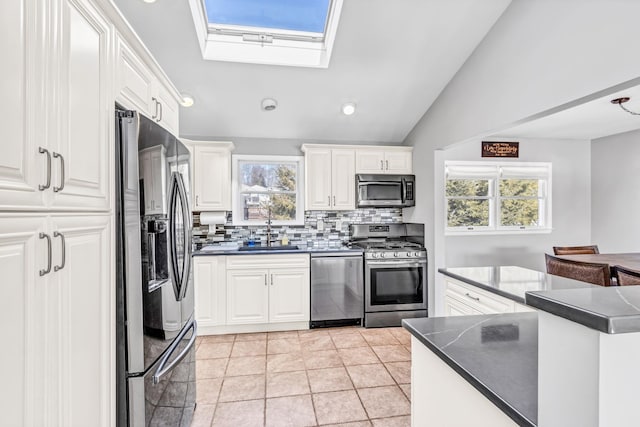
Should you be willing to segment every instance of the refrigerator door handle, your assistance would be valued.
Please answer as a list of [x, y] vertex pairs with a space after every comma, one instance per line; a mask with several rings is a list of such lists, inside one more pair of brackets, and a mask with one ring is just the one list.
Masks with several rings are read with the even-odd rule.
[[[172, 180], [170, 200], [171, 211], [170, 216], [171, 253], [175, 284], [178, 286], [177, 293], [177, 298], [180, 302], [186, 293], [189, 282], [191, 266], [191, 262], [192, 248], [191, 243], [192, 239], [190, 209], [182, 175], [178, 172], [172, 173]], [[182, 268], [182, 274], [178, 275], [178, 260], [175, 223], [175, 206], [179, 201], [182, 209], [182, 214], [184, 234], [184, 254]]]
[[[153, 384], [158, 384], [163, 376], [172, 370], [177, 364], [181, 362], [194, 345], [197, 337], [197, 323], [192, 316], [187, 326], [186, 326], [174, 340], [160, 361], [157, 369], [152, 378]], [[167, 364], [169, 359], [173, 354], [176, 349], [191, 328], [193, 332], [188, 344], [168, 366]]]

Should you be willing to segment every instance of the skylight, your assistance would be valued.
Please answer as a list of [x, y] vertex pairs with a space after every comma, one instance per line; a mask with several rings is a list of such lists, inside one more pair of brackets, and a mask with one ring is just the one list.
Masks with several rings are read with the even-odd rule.
[[204, 59], [224, 61], [325, 68], [328, 66], [343, 0], [189, 0], [202, 53]]

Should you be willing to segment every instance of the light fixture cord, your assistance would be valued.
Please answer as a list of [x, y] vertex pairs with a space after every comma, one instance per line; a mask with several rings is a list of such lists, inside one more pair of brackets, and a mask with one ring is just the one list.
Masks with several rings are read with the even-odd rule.
[[634, 112], [626, 108], [622, 103], [618, 103], [618, 104], [622, 109], [630, 114], [635, 115], [640, 115], [640, 113]]

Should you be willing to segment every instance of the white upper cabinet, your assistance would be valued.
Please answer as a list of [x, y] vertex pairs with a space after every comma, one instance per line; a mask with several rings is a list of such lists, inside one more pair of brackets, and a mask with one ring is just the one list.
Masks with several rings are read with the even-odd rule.
[[164, 146], [157, 146], [141, 150], [139, 156], [139, 170], [142, 177], [145, 204], [144, 209], [144, 213], [148, 215], [163, 214], [167, 212], [166, 208], [167, 202], [165, 198], [167, 177], [165, 171], [166, 155]]
[[305, 200], [306, 210], [355, 210], [355, 150], [347, 148], [329, 148], [325, 146], [311, 146], [307, 145], [302, 147], [305, 154], [305, 185], [306, 189]]
[[177, 136], [179, 132], [179, 102], [156, 77], [121, 37], [117, 37], [117, 95], [116, 99], [123, 107], [133, 109], [158, 123], [173, 134]]
[[231, 211], [231, 152], [234, 147], [232, 143], [226, 142], [219, 143], [215, 142], [204, 142], [184, 141], [192, 150], [193, 178], [193, 211]]
[[412, 147], [378, 147], [374, 148], [368, 147], [366, 148], [358, 148], [356, 151], [356, 173], [361, 174], [412, 174]]

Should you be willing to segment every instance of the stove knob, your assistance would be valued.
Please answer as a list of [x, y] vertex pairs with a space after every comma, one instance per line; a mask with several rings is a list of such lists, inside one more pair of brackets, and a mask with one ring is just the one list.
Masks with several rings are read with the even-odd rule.
[[394, 257], [398, 257], [399, 255], [399, 253], [398, 252], [394, 252]]
[[376, 253], [372, 253], [371, 256], [373, 258], [375, 258], [379, 255]]

